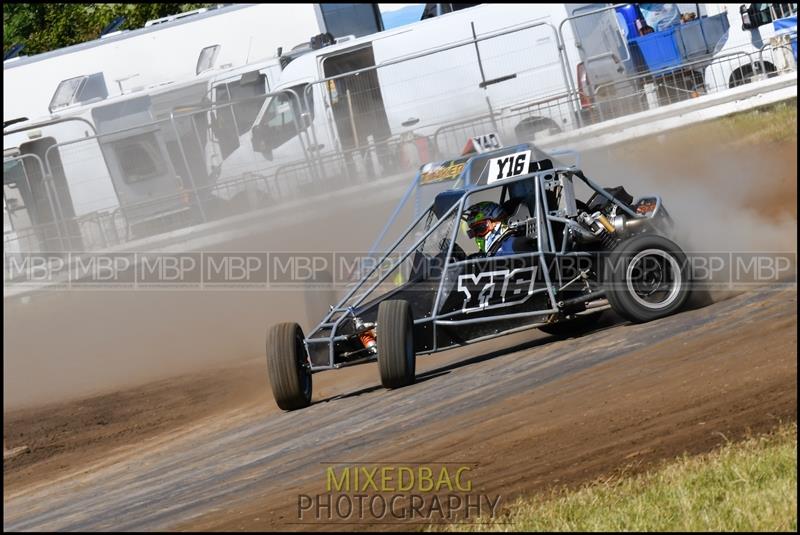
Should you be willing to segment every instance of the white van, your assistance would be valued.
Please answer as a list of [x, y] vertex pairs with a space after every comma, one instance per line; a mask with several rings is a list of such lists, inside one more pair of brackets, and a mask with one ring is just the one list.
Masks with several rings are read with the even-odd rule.
[[[433, 139], [456, 122], [487, 116], [506, 143], [573, 128], [578, 119], [571, 93], [581, 62], [595, 84], [619, 81], [628, 76], [622, 65], [630, 56], [613, 7], [603, 4], [486, 4], [456, 11], [403, 27], [309, 51], [287, 64], [281, 74], [279, 85], [272, 90], [284, 92], [266, 99], [252, 129], [240, 137], [237, 149], [223, 161], [220, 182], [239, 179], [247, 174], [260, 178], [272, 178], [292, 162], [302, 162], [326, 155], [375, 147], [380, 164], [393, 157], [387, 143], [400, 137]], [[558, 47], [560, 39], [566, 44], [563, 59]], [[477, 35], [478, 43], [469, 42]]]
[[[16, 243], [25, 237], [27, 249], [75, 246], [86, 247], [103, 246], [211, 219], [219, 215], [202, 211], [214, 207], [198, 201], [211, 195], [213, 177], [224, 157], [232, 150], [227, 140], [236, 140], [250, 129], [270, 89], [279, 81], [280, 61], [273, 56], [234, 68], [207, 69], [186, 83], [169, 82], [109, 97], [104, 73], [94, 73], [60, 81], [48, 104], [49, 115], [35, 120], [12, 120], [4, 125], [4, 191], [9, 202], [4, 210], [9, 228], [37, 227], [35, 231], [13, 235]], [[44, 176], [51, 175], [52, 184], [46, 187]]]
[[796, 69], [796, 26], [794, 31], [795, 47], [793, 52], [791, 43], [775, 40], [778, 32], [775, 28], [775, 21], [797, 15], [797, 3], [753, 3], [751, 4], [722, 4], [723, 9], [727, 10], [730, 27], [727, 36], [721, 41], [709, 67], [705, 71], [705, 80], [706, 88], [709, 93], [737, 86], [778, 73]]
[[65, 249], [81, 250], [105, 246], [202, 220], [202, 214], [197, 214], [191, 191], [209, 186], [207, 158], [208, 130], [206, 114], [198, 114], [190, 121], [170, 121], [171, 115], [186, 109], [205, 108], [208, 104], [208, 80], [165, 86], [149, 91], [108, 98], [86, 92], [93, 86], [100, 87], [102, 80], [92, 79], [102, 74], [64, 80], [51, 101], [57, 114], [36, 120], [21, 121], [4, 128], [4, 196], [15, 199], [8, 208], [9, 224], [19, 230], [32, 228], [26, 250]]

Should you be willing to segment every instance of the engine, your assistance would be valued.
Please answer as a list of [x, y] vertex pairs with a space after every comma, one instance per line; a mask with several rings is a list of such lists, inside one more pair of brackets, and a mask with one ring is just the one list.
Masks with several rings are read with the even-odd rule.
[[[573, 237], [580, 243], [597, 243], [606, 249], [611, 249], [621, 240], [629, 236], [643, 232], [654, 231], [667, 235], [673, 227], [672, 220], [658, 197], [645, 197], [634, 203], [633, 198], [621, 187], [605, 189], [607, 193], [617, 201], [596, 193], [586, 204], [579, 203], [578, 213], [575, 218], [576, 224], [571, 227]], [[620, 207], [620, 203], [628, 208], [635, 216]]]

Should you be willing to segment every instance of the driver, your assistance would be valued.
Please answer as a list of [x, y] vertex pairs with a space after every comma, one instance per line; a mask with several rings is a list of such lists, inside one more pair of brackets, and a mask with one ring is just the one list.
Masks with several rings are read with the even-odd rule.
[[489, 201], [483, 201], [470, 206], [464, 213], [462, 217], [468, 226], [467, 234], [469, 238], [474, 238], [480, 252], [486, 255], [492, 255], [515, 254], [511, 246], [512, 240], [505, 239], [513, 234], [507, 224], [508, 215], [499, 204]]

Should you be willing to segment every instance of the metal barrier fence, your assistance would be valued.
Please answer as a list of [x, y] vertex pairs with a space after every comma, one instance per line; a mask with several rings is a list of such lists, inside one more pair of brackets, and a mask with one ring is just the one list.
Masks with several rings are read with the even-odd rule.
[[[472, 26], [463, 40], [375, 65], [372, 49], [364, 48], [324, 60], [326, 78], [273, 93], [218, 103], [198, 103], [137, 119], [124, 128], [96, 125], [81, 115], [31, 127], [60, 135], [38, 151], [4, 158], [4, 243], [6, 251], [97, 250], [180, 228], [225, 218], [385, 175], [407, 172], [410, 178], [422, 163], [459, 154], [467, 138], [494, 130], [507, 143], [537, 140], [553, 134], [723, 90], [764, 77], [797, 70], [787, 37], [765, 43], [758, 52], [733, 51], [709, 56], [708, 46], [698, 59], [639, 72], [641, 66], [624, 71], [624, 76], [584, 87], [572, 75], [580, 72], [563, 45], [576, 20], [616, 8], [611, 6], [568, 17], [557, 28], [546, 22], [532, 22], [479, 36]], [[78, 134], [60, 130], [66, 121], [79, 121], [92, 129]], [[614, 64], [633, 66], [637, 58], [629, 51]], [[25, 127], [3, 133], [22, 136]], [[601, 79], [599, 68], [586, 79]]]

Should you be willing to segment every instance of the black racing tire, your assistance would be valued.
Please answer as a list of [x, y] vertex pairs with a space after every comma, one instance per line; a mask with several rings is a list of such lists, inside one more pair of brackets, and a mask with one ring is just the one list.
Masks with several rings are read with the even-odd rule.
[[563, 320], [558, 322], [540, 326], [539, 330], [556, 337], [561, 338], [568, 338], [572, 336], [578, 336], [594, 328], [597, 324], [602, 312], [580, 315], [568, 320]]
[[312, 394], [312, 376], [307, 364], [306, 351], [303, 343], [304, 337], [301, 327], [296, 323], [287, 322], [272, 326], [268, 333], [266, 345], [267, 365], [269, 378], [275, 400], [278, 406], [284, 410], [294, 410], [304, 408], [310, 405]]
[[643, 323], [667, 316], [676, 312], [684, 306], [691, 290], [690, 271], [686, 256], [677, 244], [662, 236], [654, 234], [638, 234], [619, 243], [604, 260], [604, 283], [608, 300], [613, 310], [621, 316], [635, 323]]
[[414, 346], [413, 320], [410, 307], [407, 301], [399, 300], [388, 300], [380, 303], [377, 318], [377, 337], [378, 365], [382, 384], [385, 388], [392, 389], [404, 387], [413, 384], [415, 380], [415, 364], [416, 358]]

